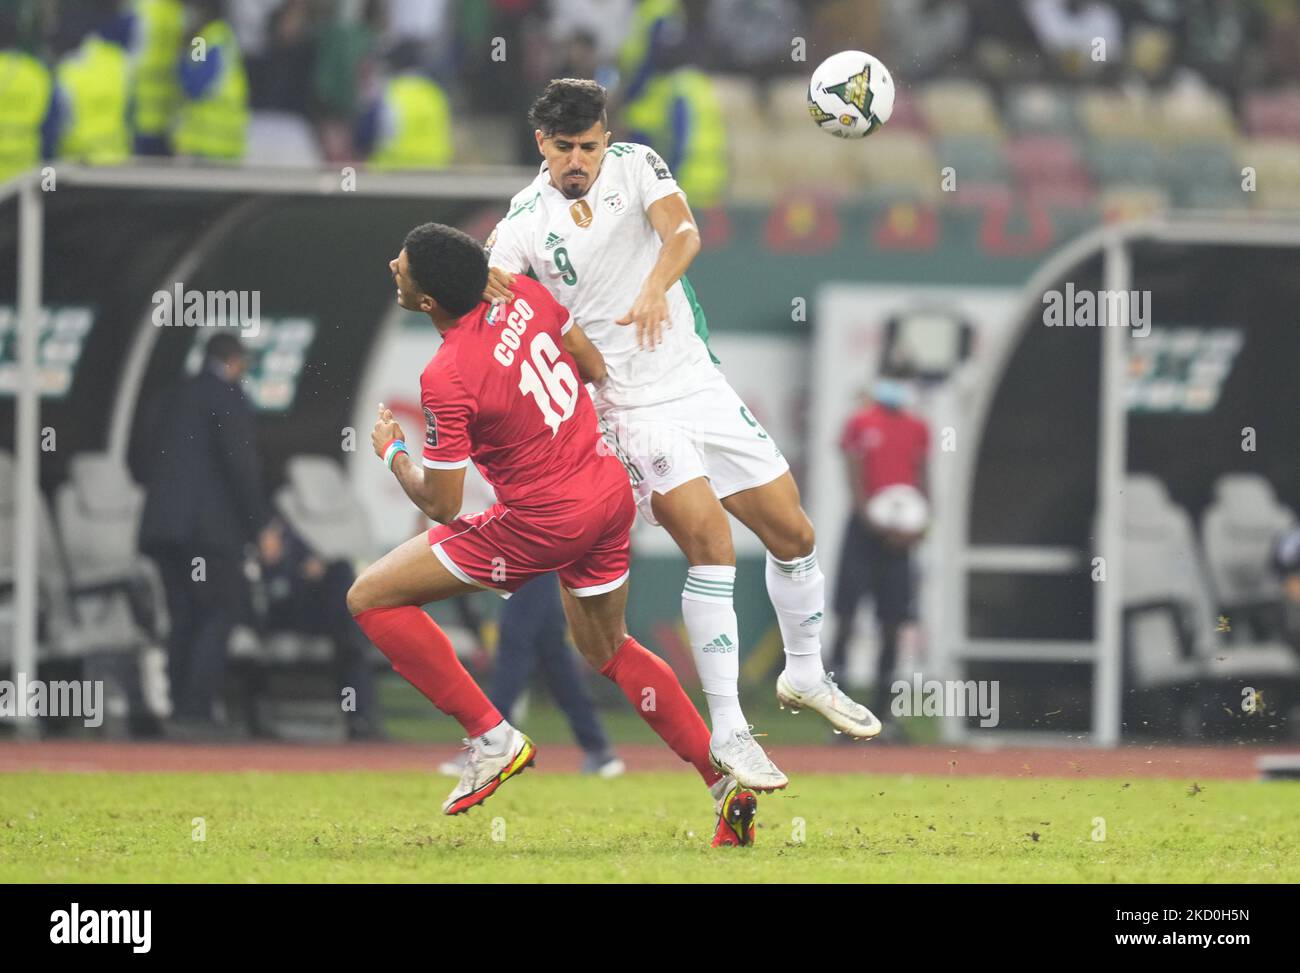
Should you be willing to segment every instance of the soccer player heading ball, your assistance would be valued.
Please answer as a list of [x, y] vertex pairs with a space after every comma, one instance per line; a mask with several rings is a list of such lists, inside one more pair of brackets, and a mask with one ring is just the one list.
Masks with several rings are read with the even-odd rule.
[[699, 232], [686, 199], [663, 160], [647, 145], [611, 141], [605, 110], [606, 91], [592, 80], [552, 80], [529, 113], [543, 162], [537, 178], [515, 197], [488, 242], [491, 269], [484, 298], [503, 303], [530, 269], [549, 293], [570, 311], [603, 356], [607, 375], [596, 387], [595, 406], [607, 444], [625, 465], [642, 515], [667, 529], [690, 563], [682, 595], [682, 611], [710, 712], [712, 762], [751, 789], [781, 789], [788, 780], [755, 742], [738, 700], [738, 624], [732, 598], [736, 565], [727, 511], [759, 536], [767, 550], [766, 583], [783, 638], [787, 664], [775, 687], [782, 706], [820, 712], [836, 730], [864, 740], [880, 732], [880, 721], [839, 689], [822, 666], [820, 636], [824, 607], [824, 577], [817, 562], [813, 527], [800, 505], [799, 493], [782, 453], [727, 382], [708, 349], [704, 315], [684, 274], [700, 249]]
[[[708, 730], [668, 666], [628, 635], [625, 622], [630, 534], [636, 507], [620, 462], [600, 449], [595, 412], [582, 381], [604, 382], [606, 363], [570, 316], [537, 282], [520, 277], [493, 309], [480, 300], [489, 274], [485, 255], [477, 241], [450, 227], [427, 223], [412, 230], [390, 267], [401, 307], [429, 315], [443, 342], [420, 377], [425, 423], [422, 464], [413, 460], [402, 429], [381, 403], [371, 442], [410, 498], [437, 526], [401, 545], [364, 571], [348, 593], [348, 606], [361, 628], [398, 671], [439, 708], [459, 720], [470, 739], [463, 777], [443, 805], [444, 814], [459, 814], [482, 802], [536, 758], [533, 742], [504, 720], [459, 662], [446, 635], [420, 606], [487, 587], [506, 596], [536, 576], [557, 571], [575, 644], [586, 659], [620, 687], [639, 713], [678, 755], [694, 765], [711, 791], [719, 815], [713, 844], [752, 844], [756, 796], [710, 764]], [[465, 469], [472, 459], [500, 500], [482, 513], [459, 517]]]

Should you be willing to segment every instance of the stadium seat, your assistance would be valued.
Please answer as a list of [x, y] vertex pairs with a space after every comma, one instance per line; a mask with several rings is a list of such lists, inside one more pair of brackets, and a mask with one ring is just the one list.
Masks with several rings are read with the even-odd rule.
[[1178, 205], [1197, 207], [1243, 205], [1248, 201], [1241, 189], [1241, 175], [1236, 163], [1233, 145], [1226, 141], [1184, 142], [1170, 147], [1164, 159], [1164, 167], [1167, 183]]
[[1256, 138], [1280, 138], [1300, 140], [1300, 88], [1287, 88], [1271, 91], [1255, 91], [1245, 95], [1243, 109], [1245, 129], [1250, 136]]
[[729, 136], [736, 133], [761, 129], [766, 125], [765, 115], [755, 80], [744, 75], [710, 75], [710, 81], [722, 112]]
[[955, 169], [959, 188], [962, 181], [974, 183], [1005, 183], [1007, 176], [1007, 157], [1001, 140], [984, 136], [945, 136], [935, 140], [934, 147], [937, 162], [941, 170], [950, 166]]
[[815, 126], [809, 114], [808, 103], [808, 81], [803, 75], [774, 78], [768, 85], [768, 116], [772, 123], [781, 128], [802, 128], [815, 134]]
[[1196, 554], [1190, 518], [1170, 500], [1162, 482], [1149, 474], [1128, 475], [1123, 493], [1123, 601], [1125, 620], [1125, 641], [1138, 689], [1193, 682], [1202, 671], [1201, 661], [1209, 651], [1213, 617], [1208, 604], [1200, 595], [1206, 588]]
[[1091, 140], [1087, 146], [1087, 158], [1089, 166], [1100, 186], [1115, 184], [1159, 184], [1163, 179], [1162, 153], [1155, 143], [1144, 137], [1127, 139]]
[[1002, 125], [996, 104], [984, 86], [974, 81], [937, 81], [924, 86], [919, 97], [921, 110], [930, 131], [950, 136], [968, 135], [997, 136], [1001, 134]]
[[[70, 611], [67, 602], [66, 577], [46, 501], [42, 494], [38, 501], [37, 540], [37, 578], [40, 631], [38, 653], [47, 654], [49, 650], [48, 633], [51, 627], [66, 626]], [[14, 457], [9, 451], [0, 451], [0, 665], [12, 660], [13, 644], [13, 586], [16, 575], [16, 541], [15, 532], [16, 490]]]
[[1240, 608], [1279, 601], [1281, 595], [1280, 586], [1271, 569], [1272, 545], [1279, 533], [1296, 521], [1295, 512], [1279, 502], [1270, 483], [1259, 474], [1224, 474], [1215, 482], [1215, 497], [1202, 518], [1202, 533], [1209, 575], [1220, 611], [1229, 615]]
[[338, 462], [329, 457], [316, 455], [297, 455], [289, 459], [285, 467], [286, 483], [275, 494], [275, 506], [291, 527], [322, 557], [328, 560], [343, 559], [351, 561], [373, 554], [374, 542], [366, 516]]
[[1275, 138], [1249, 140], [1239, 143], [1236, 160], [1239, 172], [1246, 167], [1253, 168], [1255, 175], [1255, 206], [1263, 208], [1291, 208], [1300, 194], [1300, 144]]
[[252, 166], [281, 167], [316, 167], [325, 159], [310, 123], [304, 116], [291, 112], [273, 111], [256, 111], [250, 116], [245, 164]]
[[1300, 665], [1287, 645], [1268, 642], [1227, 645], [1219, 639], [1213, 590], [1206, 572], [1189, 515], [1170, 500], [1163, 484], [1151, 474], [1131, 474], [1126, 479], [1123, 504], [1124, 531], [1123, 590], [1125, 640], [1138, 688], [1153, 688], [1198, 680], [1229, 681], [1247, 678], [1294, 678], [1300, 674]]
[[868, 192], [890, 188], [917, 200], [934, 201], [941, 195], [939, 164], [928, 140], [911, 132], [894, 132], [887, 129], [868, 139], [868, 144], [858, 147], [864, 150], [855, 154], [858, 174], [864, 189]]
[[1230, 142], [1237, 137], [1236, 125], [1231, 108], [1225, 96], [1200, 84], [1175, 87], [1152, 106], [1159, 123], [1155, 133], [1175, 150], [1180, 150], [1180, 143], [1192, 143], [1198, 146], [1206, 142], [1219, 141]]
[[1149, 98], [1138, 91], [1101, 88], [1090, 88], [1079, 97], [1077, 108], [1083, 128], [1092, 138], [1102, 140], [1150, 138], [1155, 132], [1157, 121], [1153, 114]]
[[1012, 132], [1019, 135], [1070, 135], [1076, 130], [1078, 122], [1073, 101], [1064, 90], [1045, 84], [1027, 84], [1011, 88], [1006, 95], [1006, 116], [1008, 125]]
[[1093, 197], [1090, 179], [1077, 142], [1070, 138], [1057, 135], [1026, 135], [1012, 141], [1007, 149], [1008, 162], [1016, 179], [1018, 192], [1047, 206], [1083, 206]]

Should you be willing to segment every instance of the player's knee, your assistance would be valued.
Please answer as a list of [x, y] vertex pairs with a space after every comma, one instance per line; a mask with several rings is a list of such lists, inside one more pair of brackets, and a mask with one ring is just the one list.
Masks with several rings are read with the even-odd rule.
[[806, 556], [812, 552], [816, 541], [814, 528], [810, 520], [800, 511], [798, 517], [790, 520], [771, 536], [768, 548], [773, 557], [784, 562]]
[[736, 563], [729, 527], [724, 519], [721, 523], [704, 522], [694, 525], [679, 533], [681, 548], [691, 565], [727, 565]]
[[377, 606], [373, 599], [373, 586], [369, 582], [367, 574], [363, 573], [360, 577], [354, 580], [347, 592], [346, 598], [348, 611], [354, 616]]

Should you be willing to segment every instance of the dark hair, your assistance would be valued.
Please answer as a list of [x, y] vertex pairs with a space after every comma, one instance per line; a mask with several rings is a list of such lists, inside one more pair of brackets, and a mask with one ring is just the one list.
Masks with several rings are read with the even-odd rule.
[[204, 353], [204, 361], [209, 364], [215, 361], [228, 363], [236, 359], [247, 359], [247, 353], [237, 336], [232, 334], [223, 332], [215, 335], [208, 341]]
[[547, 136], [557, 134], [570, 135], [584, 132], [599, 121], [607, 125], [605, 88], [594, 81], [579, 79], [556, 79], [549, 82], [544, 91], [533, 104], [529, 113], [530, 124]]
[[407, 234], [403, 245], [409, 259], [410, 274], [423, 293], [427, 294], [444, 310], [458, 317], [468, 313], [479, 303], [488, 279], [488, 263], [482, 244], [458, 229], [437, 223], [426, 223], [416, 227]]

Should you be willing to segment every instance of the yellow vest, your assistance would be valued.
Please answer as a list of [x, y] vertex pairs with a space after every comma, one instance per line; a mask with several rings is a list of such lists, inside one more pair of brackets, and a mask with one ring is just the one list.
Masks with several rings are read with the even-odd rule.
[[376, 147], [370, 158], [370, 165], [376, 169], [429, 169], [445, 167], [451, 161], [453, 148], [451, 114], [447, 97], [439, 85], [426, 78], [414, 75], [403, 75], [390, 80], [386, 85], [384, 99], [393, 119], [393, 128]]
[[140, 27], [140, 42], [136, 56], [134, 86], [134, 126], [137, 134], [155, 138], [167, 136], [175, 122], [181, 98], [178, 64], [184, 48], [184, 10], [180, 0], [136, 0], [135, 9]]
[[57, 155], [63, 159], [97, 165], [121, 164], [131, 155], [128, 113], [130, 82], [130, 66], [128, 54], [121, 46], [91, 34], [82, 43], [78, 50], [60, 63], [57, 70], [58, 82], [67, 100], [69, 116], [58, 146]]
[[0, 182], [4, 182], [38, 165], [41, 160], [41, 127], [49, 107], [52, 90], [52, 80], [46, 67], [29, 54], [11, 50], [0, 52]]
[[[221, 75], [206, 97], [199, 99], [183, 98], [174, 140], [176, 154], [212, 159], [237, 160], [245, 155], [249, 120], [247, 77], [232, 29], [225, 21], [217, 20], [207, 24], [198, 35], [205, 41], [208, 53], [218, 46], [221, 50], [222, 66]], [[193, 49], [186, 48], [181, 56], [190, 57]]]
[[621, 85], [626, 86], [632, 79], [648, 55], [651, 35], [654, 26], [658, 21], [681, 16], [682, 12], [680, 0], [640, 0], [635, 11], [633, 21], [626, 38], [619, 51], [618, 64]]
[[[727, 182], [726, 138], [723, 111], [708, 76], [695, 69], [681, 68], [652, 78], [637, 99], [624, 107], [624, 118], [630, 128], [647, 134], [651, 145], [678, 150], [663, 154], [681, 156], [673, 175], [691, 203], [701, 207], [715, 206], [721, 201]], [[687, 144], [679, 147], [669, 146], [673, 138], [672, 118], [673, 104], [679, 97], [685, 101], [688, 113]]]

